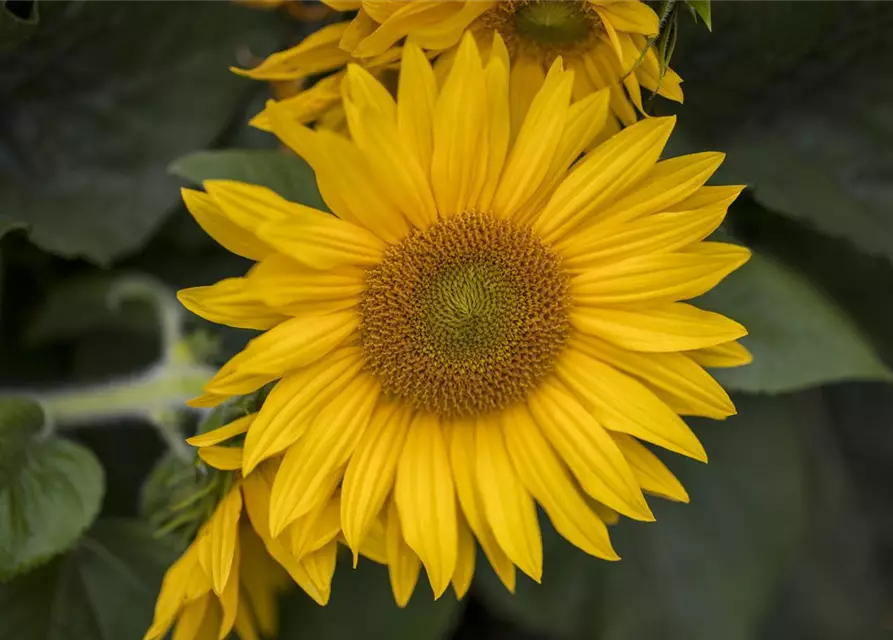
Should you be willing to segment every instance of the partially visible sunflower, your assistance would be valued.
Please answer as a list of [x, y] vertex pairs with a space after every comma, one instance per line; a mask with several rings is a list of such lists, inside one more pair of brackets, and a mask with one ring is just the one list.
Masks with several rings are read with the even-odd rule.
[[[642, 87], [674, 101], [682, 102], [681, 77], [670, 68], [662, 74], [657, 52], [649, 39], [659, 34], [659, 20], [652, 8], [638, 0], [390, 0], [368, 0], [359, 4], [357, 16], [348, 24], [331, 26], [324, 36], [315, 34], [299, 46], [274, 55], [246, 75], [260, 79], [283, 79], [302, 73], [311, 60], [337, 59], [329, 49], [315, 53], [310, 40], [327, 38], [330, 44], [340, 35], [341, 60], [351, 54], [354, 62], [375, 66], [394, 55], [396, 45], [402, 41], [413, 42], [428, 52], [429, 56], [440, 54], [445, 65], [451, 60], [463, 33], [470, 29], [485, 55], [494, 33], [499, 33], [506, 45], [512, 62], [512, 106], [514, 119], [519, 125], [547, 70], [560, 55], [568, 68], [575, 71], [574, 98], [579, 99], [604, 88], [610, 89], [611, 110], [621, 124], [630, 125], [644, 112]], [[305, 107], [306, 100], [295, 100], [296, 116], [303, 124], [309, 121]], [[608, 123], [612, 132], [617, 130], [619, 123], [612, 118]], [[327, 3], [344, 9], [342, 2]]]
[[516, 567], [537, 581], [542, 575], [542, 548], [535, 504], [539, 503], [560, 534], [590, 555], [616, 560], [605, 523], [618, 513], [643, 522], [654, 519], [642, 491], [680, 501], [689, 499], [679, 482], [642, 441], [703, 461], [705, 451], [680, 414], [722, 418], [734, 413], [734, 405], [702, 366], [733, 366], [749, 362], [749, 353], [735, 341], [747, 333], [739, 323], [681, 301], [702, 295], [749, 258], [744, 247], [703, 240], [715, 230], [742, 187], [703, 186], [724, 158], [715, 152], [658, 161], [676, 120], [658, 117], [640, 121], [585, 154], [609, 115], [609, 89], [573, 100], [574, 74], [556, 57], [520, 123], [511, 108], [509, 52], [498, 32], [482, 57], [473, 35], [466, 34], [441, 87], [424, 52], [412, 43], [405, 45], [396, 99], [362, 67], [349, 65], [342, 87], [350, 138], [301, 126], [274, 104], [269, 111], [272, 131], [312, 166], [331, 215], [285, 200], [264, 187], [229, 181], [207, 181], [204, 193], [184, 189], [185, 203], [202, 227], [228, 249], [258, 262], [246, 276], [179, 292], [183, 305], [210, 321], [265, 331], [225, 365], [192, 404], [206, 407], [277, 381], [245, 434], [242, 470], [248, 481], [268, 458], [284, 455], [270, 488], [269, 534], [314, 538], [315, 514], [337, 510], [345, 543], [359, 553], [373, 528], [382, 526], [395, 599], [405, 604], [424, 565], [436, 598], [451, 584], [462, 596], [474, 571], [476, 539], [506, 587], [514, 589]]
[[233, 629], [242, 640], [276, 636], [278, 594], [290, 584], [289, 576], [320, 605], [328, 601], [338, 544], [334, 537], [297, 558], [289, 545], [270, 536], [268, 524], [270, 487], [277, 463], [272, 460], [264, 463], [249, 477], [241, 478], [242, 450], [234, 446], [217, 446], [220, 442], [243, 433], [255, 418], [253, 414], [214, 431], [188, 440], [199, 448], [199, 454], [215, 476], [211, 482], [226, 488], [211, 517], [201, 526], [195, 539], [166, 573], [156, 605], [154, 620], [143, 640], [156, 640], [165, 637], [170, 628], [174, 627], [173, 640], [214, 640], [227, 637]]

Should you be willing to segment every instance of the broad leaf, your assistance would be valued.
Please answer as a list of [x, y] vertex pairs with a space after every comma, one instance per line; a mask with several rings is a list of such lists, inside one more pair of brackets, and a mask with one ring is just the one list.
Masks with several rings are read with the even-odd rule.
[[175, 558], [175, 552], [152, 538], [144, 526], [134, 521], [99, 521], [72, 551], [35, 571], [0, 586], [0, 637], [21, 640], [135, 640], [142, 637], [151, 622], [154, 603], [164, 571]]
[[266, 186], [288, 200], [323, 210], [327, 210], [318, 190], [314, 173], [311, 167], [300, 157], [282, 151], [268, 150], [229, 149], [225, 150], [197, 152], [177, 160], [168, 168], [172, 173], [197, 184], [210, 179], [227, 179]]
[[685, 106], [680, 108], [679, 128], [671, 143], [690, 152], [716, 148], [729, 154], [718, 175], [721, 181], [753, 185], [757, 200], [772, 209], [816, 226], [826, 233], [847, 238], [867, 251], [893, 259], [893, 191], [889, 187], [889, 177], [893, 171], [893, 110], [893, 66], [889, 62], [889, 34], [893, 26], [893, 3], [861, 3], [735, 2], [716, 5], [714, 35], [692, 27], [681, 38], [674, 65], [685, 80]]
[[166, 173], [166, 166], [182, 154], [209, 146], [240, 111], [256, 84], [230, 73], [229, 65], [252, 63], [248, 55], [276, 45], [274, 16], [229, 3], [84, 3], [48, 3], [42, 6], [41, 24], [27, 44], [0, 56], [0, 112], [5, 134], [0, 146], [0, 227], [14, 222], [27, 225], [32, 240], [43, 249], [65, 256], [82, 256], [102, 265], [139, 249], [178, 202], [176, 180]]
[[599, 561], [570, 546], [549, 527], [544, 527], [546, 556], [541, 586], [521, 577], [515, 597], [509, 596], [487, 568], [480, 567], [476, 574], [476, 591], [506, 616], [551, 638], [614, 640], [743, 640], [759, 637], [755, 631], [771, 603], [774, 591], [787, 570], [786, 560], [794, 552], [803, 521], [804, 472], [794, 426], [797, 417], [786, 398], [737, 397], [739, 415], [722, 423], [695, 423], [695, 428], [710, 457], [709, 466], [673, 456], [664, 456], [691, 495], [691, 505], [671, 503], [657, 498], [650, 500], [658, 522], [642, 523], [625, 520], [609, 530], [622, 561], [614, 563]]
[[5, 579], [42, 563], [70, 548], [95, 518], [100, 508], [104, 487], [103, 471], [96, 457], [85, 447], [67, 440], [42, 434], [43, 416], [39, 406], [26, 398], [0, 398], [0, 513], [4, 514], [0, 521], [0, 579]]
[[422, 575], [410, 602], [405, 609], [399, 609], [393, 600], [386, 568], [361, 558], [357, 569], [351, 569], [349, 558], [345, 555], [340, 559], [333, 582], [331, 599], [327, 607], [320, 607], [300, 592], [281, 607], [282, 626], [278, 640], [296, 640], [310, 638], [317, 640], [340, 640], [346, 638], [380, 638], [390, 640], [448, 640], [461, 607], [450, 591], [437, 601], [433, 601], [430, 588]]
[[729, 369], [716, 369], [713, 374], [728, 388], [739, 391], [779, 393], [842, 380], [892, 380], [891, 372], [881, 361], [872, 345], [848, 315], [808, 280], [779, 262], [764, 255], [755, 254], [749, 262], [698, 301], [700, 305], [727, 315], [742, 323], [750, 333], [742, 342], [753, 353], [754, 361], [748, 366]]

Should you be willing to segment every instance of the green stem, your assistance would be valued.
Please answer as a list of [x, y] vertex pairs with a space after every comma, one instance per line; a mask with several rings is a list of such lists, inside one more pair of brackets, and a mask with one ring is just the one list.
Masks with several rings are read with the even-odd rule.
[[152, 418], [173, 408], [185, 408], [185, 401], [201, 393], [203, 387], [210, 379], [215, 371], [209, 367], [194, 364], [164, 363], [139, 376], [102, 385], [79, 387], [33, 394], [43, 405], [54, 424], [61, 428], [106, 422], [117, 418], [132, 417]]

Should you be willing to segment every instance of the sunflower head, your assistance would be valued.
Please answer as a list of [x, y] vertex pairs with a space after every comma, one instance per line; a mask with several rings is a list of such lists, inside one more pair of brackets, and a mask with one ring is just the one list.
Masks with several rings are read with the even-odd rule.
[[594, 46], [604, 32], [598, 13], [590, 3], [571, 0], [522, 0], [517, 2], [501, 3], [484, 13], [474, 27], [499, 32], [511, 50], [524, 50], [537, 53], [543, 57], [552, 60], [558, 55], [574, 54]]
[[[660, 160], [676, 120], [658, 117], [638, 122], [595, 146], [610, 112], [610, 89], [578, 96], [575, 72], [556, 57], [524, 110], [513, 109], [511, 55], [498, 31], [482, 52], [472, 34], [465, 35], [442, 83], [420, 46], [406, 44], [395, 98], [372, 74], [355, 65], [348, 67], [340, 89], [349, 137], [300, 125], [278, 104], [268, 108], [271, 130], [312, 166], [331, 215], [286, 200], [262, 186], [230, 182], [207, 182], [206, 193], [186, 192], [187, 204], [201, 225], [224, 245], [257, 263], [244, 277], [181, 292], [183, 304], [209, 320], [264, 331], [221, 368], [198, 403], [207, 405], [275, 383], [258, 414], [204, 436], [207, 447], [244, 433], [244, 447], [231, 463], [249, 487], [260, 474], [269, 485], [267, 510], [254, 521], [269, 550], [286, 543], [301, 558], [314, 540], [330, 544], [338, 535], [357, 554], [375, 538], [374, 556], [388, 563], [395, 599], [405, 605], [424, 566], [436, 598], [451, 584], [461, 597], [475, 572], [475, 540], [508, 589], [514, 589], [516, 567], [537, 581], [543, 573], [538, 504], [564, 538], [591, 555], [616, 561], [606, 525], [620, 515], [647, 522], [654, 519], [644, 494], [687, 501], [682, 485], [642, 441], [700, 460], [707, 454], [680, 414], [723, 418], [735, 412], [729, 398], [702, 366], [733, 366], [750, 358], [736, 341], [747, 333], [739, 323], [689, 304], [749, 258], [747, 249], [707, 240], [741, 187], [704, 187], [723, 155], [710, 153]], [[552, 13], [534, 3], [518, 4], [540, 21]]]
[[505, 220], [471, 210], [440, 221], [423, 231], [413, 233], [386, 253], [380, 264], [368, 271], [366, 291], [359, 307], [361, 318], [361, 339], [369, 367], [380, 381], [384, 392], [423, 410], [447, 417], [472, 416], [499, 409], [519, 400], [550, 371], [555, 357], [563, 347], [570, 330], [568, 278], [561, 268], [560, 256], [546, 248], [531, 231]]

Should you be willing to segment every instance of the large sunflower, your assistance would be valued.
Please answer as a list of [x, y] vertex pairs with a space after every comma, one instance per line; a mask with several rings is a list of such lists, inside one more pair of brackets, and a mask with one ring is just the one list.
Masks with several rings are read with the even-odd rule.
[[[273, 55], [256, 68], [242, 73], [258, 79], [287, 79], [306, 76], [309, 69], [336, 69], [349, 59], [377, 69], [398, 55], [397, 45], [406, 39], [448, 63], [465, 30], [471, 30], [485, 55], [494, 33], [499, 33], [506, 44], [512, 63], [512, 107], [518, 125], [554, 60], [561, 55], [567, 67], [575, 72], [573, 90], [575, 100], [609, 87], [611, 110], [622, 125], [632, 125], [643, 111], [642, 88], [682, 103], [681, 77], [669, 68], [662, 73], [658, 55], [648, 39], [659, 34], [659, 16], [640, 0], [437, 0], [431, 1], [377, 0], [351, 3], [329, 2], [336, 9], [359, 8], [353, 21], [326, 27], [294, 48]], [[296, 119], [308, 123], [332, 105], [331, 91], [321, 87], [292, 99], [289, 105]], [[343, 76], [338, 74], [328, 82], [338, 83]], [[608, 123], [616, 130], [614, 117]], [[264, 126], [265, 117], [257, 122]]]
[[244, 438], [243, 473], [285, 452], [270, 494], [270, 535], [301, 528], [337, 494], [344, 540], [356, 553], [376, 521], [385, 521], [392, 584], [399, 603], [407, 600], [423, 564], [436, 597], [453, 581], [461, 595], [473, 574], [475, 538], [507, 587], [514, 588], [515, 567], [539, 581], [543, 564], [536, 503], [568, 541], [598, 558], [617, 559], [603, 521], [619, 513], [637, 520], [654, 520], [642, 491], [684, 502], [688, 496], [673, 475], [640, 440], [704, 461], [705, 451], [679, 414], [722, 418], [735, 412], [727, 394], [701, 367], [742, 365], [750, 357], [735, 341], [747, 332], [732, 320], [680, 301], [701, 295], [749, 258], [746, 248], [704, 240], [719, 224], [741, 187], [703, 187], [724, 156], [708, 152], [658, 162], [675, 119], [643, 119], [581, 157], [609, 115], [607, 90], [572, 101], [573, 74], [556, 58], [521, 124], [510, 122], [509, 53], [498, 34], [483, 59], [471, 34], [464, 38], [441, 90], [421, 48], [405, 46], [397, 100], [363, 68], [350, 65], [343, 88], [351, 139], [301, 126], [273, 107], [270, 122], [279, 138], [313, 166], [322, 195], [334, 216], [290, 202], [260, 186], [224, 181], [205, 182], [206, 193], [185, 190], [185, 202], [200, 224], [226, 248], [258, 262], [246, 276], [180, 292], [185, 306], [211, 321], [266, 331], [221, 368], [196, 404], [204, 407], [277, 381]]

